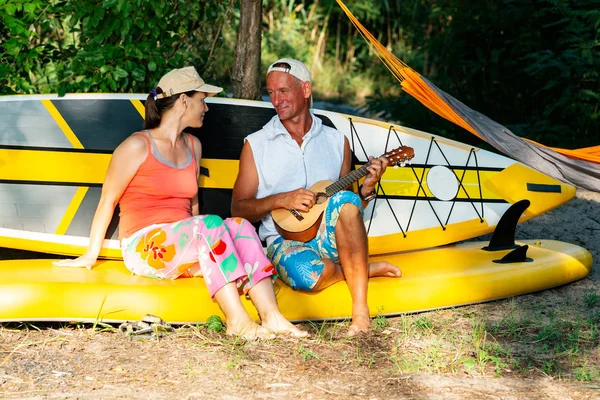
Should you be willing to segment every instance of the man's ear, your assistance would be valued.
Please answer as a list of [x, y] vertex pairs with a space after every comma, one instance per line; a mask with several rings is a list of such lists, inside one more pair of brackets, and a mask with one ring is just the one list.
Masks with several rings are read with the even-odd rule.
[[310, 98], [310, 97], [312, 94], [312, 87], [310, 82], [303, 82], [302, 89], [303, 89], [303, 93], [305, 98]]

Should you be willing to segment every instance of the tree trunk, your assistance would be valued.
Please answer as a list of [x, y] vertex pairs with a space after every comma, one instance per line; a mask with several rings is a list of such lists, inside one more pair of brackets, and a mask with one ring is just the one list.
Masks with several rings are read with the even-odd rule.
[[234, 98], [253, 99], [251, 100], [260, 99], [261, 50], [262, 3], [262, 0], [241, 0], [240, 16], [235, 53], [231, 76], [233, 89], [233, 94]]

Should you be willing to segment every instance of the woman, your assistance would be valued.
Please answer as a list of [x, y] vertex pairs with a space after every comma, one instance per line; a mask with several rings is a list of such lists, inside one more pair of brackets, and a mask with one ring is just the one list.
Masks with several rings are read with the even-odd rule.
[[[272, 337], [274, 332], [288, 333], [300, 337], [307, 336], [307, 332], [299, 330], [280, 313], [273, 290], [274, 270], [264, 253], [253, 226], [247, 221], [239, 218], [223, 220], [216, 215], [199, 215], [198, 187], [201, 153], [201, 144], [198, 138], [182, 132], [187, 127], [202, 127], [204, 114], [209, 111], [204, 98], [220, 92], [222, 88], [205, 84], [193, 66], [167, 72], [147, 98], [144, 131], [133, 134], [118, 146], [112, 156], [103, 186], [100, 200], [92, 223], [89, 246], [85, 254], [75, 260], [61, 260], [54, 264], [61, 266], [92, 268], [95, 264], [116, 205], [120, 204], [120, 241], [125, 265], [134, 274], [163, 279], [203, 275], [211, 296], [216, 300], [227, 319], [227, 333], [249, 339]], [[239, 290], [249, 295], [260, 315], [262, 326], [253, 321], [242, 305], [239, 295]]]

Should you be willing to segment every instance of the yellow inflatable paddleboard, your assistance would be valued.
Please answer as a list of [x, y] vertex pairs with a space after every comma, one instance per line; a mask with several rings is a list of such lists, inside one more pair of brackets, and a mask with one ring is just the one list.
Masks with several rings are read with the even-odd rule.
[[[400, 267], [403, 272], [402, 278], [373, 278], [369, 284], [368, 301], [372, 315], [390, 315], [456, 306], [505, 298], [563, 285], [583, 278], [591, 272], [592, 258], [588, 251], [576, 245], [550, 240], [516, 242], [526, 252], [520, 261], [509, 260], [515, 250], [487, 251], [482, 249], [488, 242], [472, 242], [433, 249], [371, 257], [370, 261], [386, 260]], [[221, 315], [218, 305], [210, 299], [202, 278], [192, 278], [163, 281], [131, 275], [121, 261], [102, 261], [92, 271], [53, 266], [50, 259], [0, 261], [0, 322], [13, 321], [62, 321], [119, 322], [129, 320], [140, 320], [145, 314], [152, 314], [172, 323], [193, 323], [202, 322], [212, 315]], [[340, 282], [320, 292], [315, 293], [297, 292], [276, 280], [275, 288], [280, 308], [286, 317], [293, 321], [347, 318], [351, 315], [351, 299], [345, 282]], [[254, 318], [258, 318], [250, 301], [243, 300], [246, 308]]]

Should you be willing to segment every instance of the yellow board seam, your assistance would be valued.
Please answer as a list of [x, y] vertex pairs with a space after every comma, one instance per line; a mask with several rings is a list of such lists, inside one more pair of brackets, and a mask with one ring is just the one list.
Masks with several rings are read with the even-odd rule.
[[73, 147], [76, 148], [83, 149], [83, 146], [62, 116], [57, 109], [50, 100], [41, 100], [41, 102], [45, 107], [51, 115]]
[[65, 234], [73, 219], [89, 188], [87, 187], [79, 187], [73, 197], [55, 233], [58, 234], [63, 235]]
[[140, 100], [132, 99], [130, 101], [139, 113], [141, 115], [142, 119], [145, 119], [145, 108], [143, 104], [142, 104]]

